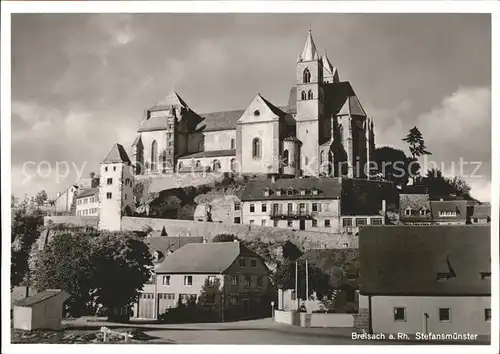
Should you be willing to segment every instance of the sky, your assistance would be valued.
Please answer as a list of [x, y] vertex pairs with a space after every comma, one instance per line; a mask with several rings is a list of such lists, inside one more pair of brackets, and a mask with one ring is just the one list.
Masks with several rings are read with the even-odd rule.
[[[417, 126], [422, 133], [432, 161], [447, 175], [460, 175], [470, 184], [473, 196], [484, 201], [490, 201], [491, 173], [491, 27], [489, 14], [12, 14], [12, 193], [17, 196], [33, 195], [43, 188], [52, 196], [66, 189], [69, 184], [93, 171], [98, 172], [99, 163], [115, 143], [121, 143], [129, 150], [144, 112], [174, 89], [192, 109], [199, 113], [246, 108], [258, 92], [277, 106], [286, 105], [290, 88], [295, 85], [296, 60], [303, 47], [310, 27], [317, 47], [321, 53], [326, 50], [331, 63], [338, 69], [341, 81], [350, 81], [362, 105], [375, 122], [376, 146], [388, 146], [408, 150], [402, 139], [413, 126]], [[460, 170], [460, 160], [468, 163]]]

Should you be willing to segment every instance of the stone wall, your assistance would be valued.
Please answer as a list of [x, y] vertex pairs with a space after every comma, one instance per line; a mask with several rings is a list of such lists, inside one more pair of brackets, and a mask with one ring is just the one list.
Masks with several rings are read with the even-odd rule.
[[260, 239], [264, 242], [289, 240], [299, 247], [304, 249], [327, 248], [345, 248], [344, 242], [350, 248], [358, 248], [358, 237], [345, 235], [320, 232], [306, 231], [294, 231], [289, 229], [251, 225], [229, 224], [211, 222], [191, 221], [185, 220], [126, 217], [122, 217], [122, 230], [138, 231], [142, 231], [149, 227], [155, 230], [161, 230], [164, 226], [169, 236], [184, 236], [203, 237], [209, 241], [215, 236], [219, 234], [233, 234], [245, 240]]
[[98, 221], [98, 216], [45, 216], [44, 219], [44, 226], [47, 226], [52, 223], [55, 224], [68, 224], [73, 226], [92, 227], [97, 227]]
[[223, 179], [224, 175], [220, 173], [173, 173], [175, 174], [153, 176], [143, 175], [136, 176], [136, 181], [145, 185], [144, 193], [156, 193], [164, 190], [192, 186], [200, 186], [215, 181], [219, 181]]

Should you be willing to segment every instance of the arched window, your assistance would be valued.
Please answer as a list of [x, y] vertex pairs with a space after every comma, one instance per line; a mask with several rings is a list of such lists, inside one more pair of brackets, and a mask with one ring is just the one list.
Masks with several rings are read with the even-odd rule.
[[235, 140], [236, 139], [232, 138], [230, 143], [231, 149], [235, 149]]
[[219, 160], [214, 160], [212, 166], [213, 171], [217, 172], [220, 171], [221, 167], [221, 164]]
[[282, 157], [283, 165], [284, 166], [288, 166], [289, 164], [289, 151], [287, 150], [286, 149], [283, 153], [283, 159]]
[[259, 138], [255, 138], [253, 141], [252, 146], [252, 157], [255, 158], [261, 158], [261, 142]]
[[301, 94], [301, 98], [302, 100], [306, 100], [307, 98], [306, 92], [304, 91], [302, 91]]
[[308, 92], [308, 99], [313, 99], [313, 93], [310, 89]]
[[152, 171], [156, 171], [157, 169], [158, 153], [158, 149], [156, 140], [155, 139], [152, 143], [151, 148], [151, 169]]
[[303, 83], [309, 83], [311, 78], [311, 76], [310, 71], [306, 68], [303, 73]]
[[231, 166], [230, 167], [232, 172], [236, 172], [236, 159], [232, 158], [234, 159], [231, 159], [230, 164]]

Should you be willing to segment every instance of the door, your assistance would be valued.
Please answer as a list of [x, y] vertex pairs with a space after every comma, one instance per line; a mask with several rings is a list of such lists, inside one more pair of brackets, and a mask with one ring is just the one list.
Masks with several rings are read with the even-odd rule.
[[154, 312], [154, 294], [152, 293], [142, 293], [140, 296], [138, 306], [138, 317], [140, 318], [144, 318], [151, 319], [155, 316], [153, 316]]
[[299, 229], [301, 230], [305, 230], [305, 220], [300, 220], [300, 222]]

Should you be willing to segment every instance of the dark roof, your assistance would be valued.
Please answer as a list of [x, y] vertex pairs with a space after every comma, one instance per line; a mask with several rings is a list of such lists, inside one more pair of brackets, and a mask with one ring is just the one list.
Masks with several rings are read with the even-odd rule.
[[[481, 272], [491, 272], [490, 245], [490, 226], [460, 225], [444, 226], [370, 226], [361, 228], [359, 239], [360, 269], [360, 292], [365, 295], [450, 296], [468, 295], [491, 296], [491, 284], [489, 279], [481, 279]], [[438, 273], [445, 273], [450, 271], [447, 263], [447, 256], [456, 276], [446, 280], [438, 281]]]
[[229, 150], [221, 150], [205, 151], [193, 153], [188, 155], [180, 156], [179, 159], [188, 159], [201, 158], [216, 157], [231, 156], [235, 156], [236, 154], [236, 150], [232, 149], [227, 149]]
[[[312, 199], [333, 199], [340, 198], [342, 182], [337, 178], [296, 178], [284, 179], [278, 179], [273, 183], [270, 179], [256, 180], [252, 180], [248, 181], [242, 192], [241, 199], [243, 201], [261, 200]], [[280, 189], [285, 192], [280, 196], [273, 192], [266, 197], [264, 193], [267, 187], [272, 192]], [[286, 191], [291, 188], [296, 192], [291, 196], [287, 195]], [[306, 195], [300, 195], [299, 190], [303, 189], [307, 191]], [[313, 189], [317, 189], [317, 195], [310, 193]]]
[[110, 151], [107, 156], [101, 163], [105, 164], [108, 163], [126, 163], [130, 164], [131, 163], [125, 150], [123, 146], [119, 144], [115, 144]]
[[398, 191], [392, 182], [378, 181], [362, 179], [353, 179], [343, 178], [342, 183], [341, 210], [341, 215], [381, 215], [382, 204], [385, 199], [386, 203], [386, 211], [392, 211], [396, 210], [399, 203]]
[[203, 119], [197, 124], [196, 129], [198, 131], [208, 131], [231, 130], [236, 130], [236, 125], [238, 120], [245, 111], [246, 110], [236, 110], [232, 111], [227, 111], [208, 113], [199, 115]]
[[424, 185], [409, 185], [404, 187], [403, 187], [401, 191], [402, 194], [428, 194], [428, 187]]
[[[430, 213], [431, 209], [429, 198], [429, 195], [425, 194], [400, 194], [399, 197], [400, 212], [400, 216], [402, 221], [430, 221], [432, 218]], [[411, 215], [407, 215], [406, 211], [409, 207], [411, 210]], [[421, 215], [420, 210], [426, 210], [426, 215]]]
[[471, 217], [474, 218], [490, 218], [491, 216], [491, 205], [489, 204], [484, 204], [480, 205], [477, 205], [473, 206], [473, 212]]
[[[330, 277], [330, 283], [335, 289], [347, 284], [351, 285], [357, 288], [357, 284], [359, 261], [359, 254], [358, 249], [309, 249], [298, 259], [307, 259], [310, 265], [314, 265]], [[356, 279], [353, 281], [349, 281], [349, 279]]]
[[203, 243], [203, 237], [183, 237], [161, 236], [156, 234], [160, 233], [161, 235], [161, 231], [159, 232], [154, 232], [152, 236], [146, 237], [144, 240], [148, 246], [151, 252], [156, 251], [161, 253], [162, 257], [166, 255], [169, 251], [173, 252], [179, 249], [183, 246], [187, 244], [194, 243]]
[[156, 270], [157, 273], [186, 274], [220, 274], [225, 272], [237, 258], [240, 254], [252, 256], [260, 258], [257, 254], [247, 248], [238, 242], [221, 242], [219, 243], [194, 243], [186, 244], [170, 255], [160, 264]]
[[[433, 220], [438, 221], [445, 221], [443, 220], [450, 221], [461, 220], [461, 219], [465, 220], [467, 215], [467, 200], [451, 200], [449, 201], [430, 201], [432, 216]], [[454, 212], [458, 213], [456, 217], [448, 216], [440, 216], [440, 211], [445, 211]]]
[[85, 190], [80, 193], [77, 197], [77, 198], [81, 198], [91, 196], [93, 196], [99, 193], [99, 188], [92, 188]]
[[36, 294], [23, 299], [19, 300], [15, 302], [15, 306], [30, 307], [36, 304], [58, 295], [65, 295], [66, 299], [65, 300], [69, 297], [67, 293], [63, 291], [59, 290], [45, 290], [47, 291], [40, 292]]

